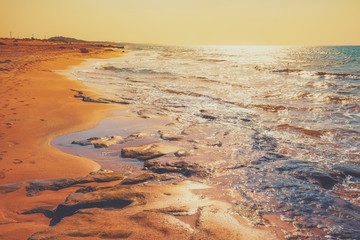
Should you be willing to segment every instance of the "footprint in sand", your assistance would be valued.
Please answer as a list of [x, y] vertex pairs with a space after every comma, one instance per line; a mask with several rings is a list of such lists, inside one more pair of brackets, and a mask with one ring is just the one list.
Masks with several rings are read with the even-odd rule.
[[23, 161], [19, 159], [14, 159], [13, 164], [19, 164], [23, 163]]

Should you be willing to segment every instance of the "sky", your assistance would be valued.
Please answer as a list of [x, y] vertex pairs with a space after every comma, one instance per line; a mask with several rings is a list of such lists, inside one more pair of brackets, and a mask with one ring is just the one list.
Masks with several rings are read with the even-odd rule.
[[34, 36], [36, 38], [48, 38], [54, 36], [74, 37], [79, 39], [90, 40], [176, 45], [360, 45], [360, 0], [0, 0], [0, 37], [9, 37], [11, 31], [13, 37], [26, 38]]

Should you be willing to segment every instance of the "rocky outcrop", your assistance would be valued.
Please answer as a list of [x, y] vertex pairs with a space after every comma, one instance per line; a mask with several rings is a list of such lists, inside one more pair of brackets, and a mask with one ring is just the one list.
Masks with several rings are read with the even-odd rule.
[[184, 137], [183, 135], [173, 134], [174, 133], [165, 132], [160, 130], [159, 132], [160, 136], [163, 140], [173, 141], [177, 141], [183, 139]]
[[111, 146], [111, 145], [123, 143], [125, 140], [120, 136], [108, 136], [104, 137], [95, 137], [89, 138], [85, 140], [77, 141], [73, 141], [72, 144], [78, 144], [84, 146], [90, 145], [94, 145], [95, 148], [102, 148]]
[[142, 183], [149, 181], [166, 181], [176, 178], [174, 177], [169, 175], [163, 174], [165, 175], [160, 175], [152, 173], [145, 173], [133, 178], [127, 178], [122, 181], [119, 185], [132, 185]]
[[[213, 191], [209, 186], [196, 182], [185, 181], [172, 184], [154, 184], [123, 186], [117, 186], [89, 193], [79, 194], [72, 194], [62, 203], [58, 205], [51, 222], [52, 226], [45, 230], [33, 234], [28, 240], [63, 239], [170, 239], [267, 239], [272, 240], [277, 238], [273, 233], [248, 227], [238, 222], [230, 204], [207, 197], [207, 192]], [[192, 191], [197, 189], [202, 190], [202, 194], [197, 194]]]
[[133, 158], [145, 161], [151, 159], [156, 158], [175, 151], [179, 149], [175, 147], [156, 144], [147, 144], [149, 145], [144, 145], [136, 147], [127, 147], [122, 149], [121, 152], [121, 157], [126, 158]]
[[190, 163], [183, 161], [172, 161], [174, 162], [161, 163], [153, 160], [151, 161], [146, 161], [144, 164], [144, 168], [160, 174], [165, 173], [179, 173], [187, 177], [194, 176], [202, 177], [206, 177], [210, 175], [210, 171], [199, 165], [195, 163]]
[[134, 202], [138, 203], [145, 197], [143, 194], [136, 192], [132, 192], [127, 189], [123, 187], [119, 188], [113, 187], [115, 188], [103, 189], [94, 192], [84, 193], [76, 193], [69, 195], [64, 203], [59, 204], [54, 213], [54, 215], [50, 223], [51, 226], [56, 225], [64, 217], [73, 215], [79, 209], [111, 207], [114, 208], [122, 208], [129, 205]]
[[55, 191], [72, 186], [78, 184], [88, 183], [93, 182], [108, 182], [120, 180], [124, 180], [127, 174], [122, 172], [116, 172], [104, 170], [100, 170], [92, 173], [85, 177], [69, 178], [58, 179], [54, 179], [38, 181], [34, 181], [26, 182], [29, 184], [25, 188], [27, 192], [27, 196], [31, 197], [32, 196], [36, 196], [39, 192], [47, 190]]

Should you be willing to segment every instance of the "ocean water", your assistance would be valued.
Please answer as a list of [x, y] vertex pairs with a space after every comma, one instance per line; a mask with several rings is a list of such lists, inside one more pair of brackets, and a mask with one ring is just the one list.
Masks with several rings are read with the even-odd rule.
[[[265, 217], [275, 213], [292, 227], [292, 231], [281, 229], [289, 239], [360, 239], [360, 46], [318, 47], [250, 46], [203, 46], [189, 47], [133, 46], [124, 57], [94, 62], [89, 69], [72, 72], [78, 79], [102, 91], [105, 96], [129, 102], [130, 111], [176, 119], [171, 128], [189, 137], [179, 144], [195, 153], [184, 160], [197, 162], [213, 171], [211, 182], [228, 190], [239, 213], [255, 225], [269, 225]], [[313, 229], [320, 229], [315, 235]]]

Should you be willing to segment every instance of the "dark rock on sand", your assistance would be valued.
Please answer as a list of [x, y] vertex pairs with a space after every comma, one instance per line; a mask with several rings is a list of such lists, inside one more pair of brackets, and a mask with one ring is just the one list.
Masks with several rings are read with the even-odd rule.
[[103, 170], [99, 170], [99, 171], [91, 173], [85, 177], [54, 179], [38, 181], [32, 181], [28, 182], [28, 184], [25, 188], [27, 192], [27, 196], [31, 197], [32, 196], [36, 196], [39, 192], [47, 190], [55, 191], [72, 186], [78, 184], [88, 183], [93, 182], [108, 182], [120, 180], [125, 179], [126, 173], [120, 172], [116, 172]]
[[9, 69], [1, 68], [0, 67], [0, 71], [11, 71]]
[[174, 162], [161, 163], [156, 161], [146, 161], [144, 164], [144, 168], [160, 174], [165, 173], [179, 173], [187, 177], [193, 176], [204, 177], [208, 176], [210, 175], [210, 171], [199, 165], [195, 163], [189, 163], [184, 161]]
[[54, 213], [54, 215], [50, 223], [51, 226], [53, 226], [60, 222], [62, 218], [73, 215], [76, 211], [80, 209], [95, 208], [107, 208], [111, 207], [119, 209], [127, 206], [134, 202], [138, 203], [145, 198], [141, 193], [128, 191], [128, 189], [123, 187], [119, 188], [113, 187], [114, 188], [102, 189], [97, 191], [86, 193], [76, 193], [69, 195], [64, 203], [59, 204]]
[[54, 214], [55, 208], [54, 206], [38, 206], [40, 207], [36, 207], [30, 210], [26, 211], [20, 214], [24, 215], [40, 213], [44, 214], [45, 216], [49, 218], [53, 218]]
[[81, 48], [80, 51], [82, 53], [89, 53], [89, 50], [85, 48]]
[[1, 42], [0, 41], [0, 45], [7, 45], [5, 43]]
[[21, 188], [21, 184], [19, 183], [10, 183], [12, 184], [1, 185], [0, 188], [0, 193], [9, 193], [19, 190]]
[[6, 59], [8, 60], [0, 61], [0, 63], [10, 63], [12, 61], [10, 60]]

